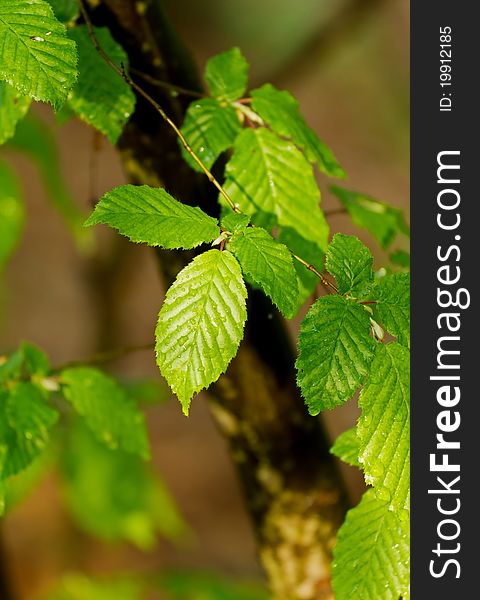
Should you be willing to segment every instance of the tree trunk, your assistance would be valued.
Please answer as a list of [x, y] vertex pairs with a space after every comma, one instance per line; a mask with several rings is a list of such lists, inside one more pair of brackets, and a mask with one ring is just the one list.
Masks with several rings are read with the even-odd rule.
[[[317, 600], [331, 598], [330, 573], [331, 552], [337, 528], [343, 520], [347, 504], [345, 491], [319, 419], [309, 416], [295, 384], [294, 355], [283, 321], [264, 296], [250, 289], [246, 333], [238, 353], [225, 375], [211, 388], [210, 403], [213, 416], [229, 444], [232, 458], [238, 471], [258, 542], [260, 558], [276, 600]], [[189, 98], [170, 94], [152, 82], [152, 78], [194, 90], [201, 90], [195, 69], [169, 24], [158, 0], [137, 2], [129, 1], [104, 0], [90, 15], [96, 25], [106, 24], [128, 53], [132, 77], [157, 100], [176, 123], [181, 123]], [[126, 127], [119, 145], [125, 168], [132, 182], [164, 186], [182, 202], [197, 205], [213, 216], [218, 213], [216, 195], [206, 178], [193, 172], [182, 159], [175, 136], [143, 98], [138, 97], [136, 112]], [[167, 282], [171, 282], [179, 270], [191, 257], [191, 253], [158, 252]], [[148, 75], [141, 78], [134, 73]]]

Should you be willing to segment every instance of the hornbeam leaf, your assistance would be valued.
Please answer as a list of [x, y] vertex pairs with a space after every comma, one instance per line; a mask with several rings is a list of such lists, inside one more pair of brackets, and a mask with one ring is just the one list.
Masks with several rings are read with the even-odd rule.
[[248, 63], [238, 48], [235, 47], [230, 50], [210, 58], [207, 63], [205, 71], [205, 79], [212, 96], [222, 100], [235, 101], [243, 95], [246, 89], [248, 80]]
[[[240, 122], [234, 109], [230, 106], [222, 107], [215, 99], [203, 98], [190, 104], [181, 130], [188, 143], [205, 166], [210, 169], [222, 152], [233, 146], [235, 140], [240, 130]], [[202, 172], [199, 166], [185, 149], [183, 144], [179, 141], [183, 157], [188, 164], [197, 171]]]
[[19, 120], [23, 118], [27, 112], [31, 103], [30, 97], [20, 95], [16, 89], [4, 82], [0, 82], [0, 144], [2, 144], [14, 135], [16, 126]]
[[157, 362], [162, 374], [182, 404], [183, 412], [187, 415], [192, 396], [218, 379], [235, 355], [242, 337], [246, 315], [246, 298], [247, 294], [238, 262], [230, 252], [213, 249], [198, 256], [181, 271], [168, 291], [160, 313], [156, 330], [156, 342]]
[[42, 393], [36, 386], [28, 382], [17, 382], [9, 392], [0, 388], [0, 477], [4, 478], [17, 473], [29, 466], [45, 448], [49, 440], [49, 431], [56, 422], [59, 416], [57, 411], [48, 406]]
[[292, 256], [287, 247], [273, 239], [270, 234], [261, 228], [247, 228], [244, 232], [233, 236], [228, 244], [228, 248], [238, 260], [244, 273], [253, 279], [272, 300], [287, 318], [291, 318], [296, 314], [298, 302], [298, 287], [296, 273], [292, 261]]
[[188, 249], [193, 248], [203, 243], [210, 243], [221, 234], [216, 219], [210, 217], [199, 208], [185, 205], [173, 198], [163, 189], [146, 186], [123, 185], [116, 188], [105, 194], [98, 203], [94, 211], [84, 225], [88, 226], [101, 223], [111, 226], [134, 242], [146, 243], [152, 246], [159, 246], [169, 249], [179, 248]]
[[410, 254], [402, 249], [397, 249], [391, 253], [389, 257], [391, 262], [396, 265], [405, 268], [410, 268]]
[[221, 220], [221, 224], [223, 229], [232, 233], [240, 233], [246, 229], [250, 222], [250, 216], [240, 213], [236, 213], [228, 209], [228, 212], [222, 216]]
[[358, 460], [359, 450], [359, 442], [356, 428], [353, 427], [339, 435], [331, 449], [330, 452], [351, 466], [362, 467]]
[[20, 343], [20, 350], [22, 357], [23, 355], [24, 367], [29, 375], [35, 377], [46, 377], [50, 370], [50, 363], [48, 358], [44, 352], [37, 346], [31, 343], [25, 342]]
[[[296, 255], [300, 257], [314, 267], [318, 272], [322, 272], [324, 268], [324, 254], [323, 250], [313, 242], [307, 240], [301, 236], [298, 232], [291, 228], [282, 228], [279, 233], [277, 240], [284, 244]], [[297, 274], [297, 279], [299, 291], [298, 302], [299, 309], [319, 284], [318, 276], [298, 261], [294, 259], [294, 267]]]
[[401, 210], [364, 194], [348, 190], [344, 188], [336, 186], [331, 186], [330, 190], [334, 194], [349, 213], [354, 223], [359, 227], [367, 229], [373, 237], [377, 239], [381, 247], [385, 249], [390, 246], [399, 231], [409, 237], [409, 229], [405, 221]]
[[[225, 189], [243, 212], [252, 216], [252, 220], [256, 225], [272, 229], [272, 222], [280, 227], [294, 230], [297, 235], [318, 247], [319, 254], [327, 248], [328, 226], [319, 205], [320, 195], [311, 166], [293, 144], [279, 138], [266, 128], [245, 129], [236, 140], [233, 158], [227, 163]], [[220, 202], [224, 204], [224, 200], [220, 197]]]
[[119, 450], [112, 450], [96, 440], [92, 433], [77, 419], [70, 423], [66, 437], [67, 441], [62, 457], [63, 467], [63, 481], [67, 499], [72, 516], [85, 531], [107, 541], [127, 540], [144, 550], [150, 549], [156, 544], [157, 531], [174, 540], [185, 532], [186, 528], [172, 499], [161, 480], [139, 456]]
[[397, 274], [387, 275], [381, 278], [376, 281], [371, 293], [372, 298], [376, 301], [375, 310], [379, 320], [384, 326], [388, 332], [397, 337], [397, 341], [408, 348], [410, 344], [410, 275], [407, 273], [395, 273]]
[[149, 448], [144, 416], [124, 389], [112, 378], [95, 368], [89, 367], [73, 367], [61, 371], [61, 377], [62, 389], [65, 397], [72, 405], [77, 413], [83, 417], [86, 424], [98, 439], [111, 449], [120, 449], [149, 458]]
[[333, 560], [332, 575], [335, 600], [398, 600], [399, 596], [405, 600], [409, 598], [410, 537], [408, 520], [402, 521], [395, 514], [388, 510], [388, 505], [378, 500], [372, 490], [368, 490], [362, 498], [358, 506], [348, 511], [346, 519], [339, 531], [337, 542], [333, 552]]
[[3, 0], [0, 4], [0, 48], [2, 48], [2, 59], [0, 63], [0, 79], [9, 83], [21, 93], [37, 100], [50, 102], [56, 109], [63, 103], [77, 76], [76, 64], [77, 58], [75, 43], [66, 36], [66, 27], [56, 19], [50, 6], [45, 0]]
[[80, 12], [80, 9], [78, 0], [48, 0], [49, 4], [51, 5], [57, 19], [63, 23], [69, 23], [77, 18]]
[[[113, 144], [117, 142], [125, 124], [133, 112], [135, 105], [135, 95], [130, 87], [102, 58], [92, 43], [86, 26], [82, 25], [69, 30], [69, 35], [77, 44], [79, 59], [79, 76], [76, 84], [69, 96], [69, 105], [80, 118], [106, 135]], [[121, 46], [114, 40], [107, 28], [95, 28], [95, 34], [102, 49], [113, 62], [119, 67], [128, 68], [128, 56]]]
[[340, 294], [349, 293], [358, 297], [366, 294], [371, 286], [373, 279], [373, 274], [372, 267], [373, 259], [369, 250], [357, 237], [340, 234], [335, 234], [327, 252], [326, 261], [327, 270], [336, 278]]
[[7, 146], [27, 155], [36, 165], [46, 190], [48, 199], [60, 214], [74, 235], [80, 249], [87, 250], [91, 247], [92, 237], [90, 231], [86, 231], [82, 226], [85, 216], [84, 212], [77, 204], [70, 191], [64, 176], [55, 137], [51, 129], [37, 117], [30, 113], [18, 123], [14, 137], [7, 142]]
[[117, 578], [106, 577], [95, 579], [89, 577], [82, 573], [74, 573], [72, 572], [65, 575], [56, 583], [54, 588], [44, 598], [44, 600], [140, 600], [145, 597], [144, 586], [141, 581], [130, 576], [121, 576]]
[[237, 580], [225, 576], [203, 571], [196, 571], [177, 570], [173, 571], [163, 571], [159, 578], [159, 589], [165, 593], [170, 600], [271, 600], [271, 596], [264, 585], [255, 581]]
[[409, 425], [410, 403], [409, 350], [397, 343], [377, 344], [375, 357], [371, 364], [370, 373], [360, 395], [359, 402], [362, 413], [358, 423], [358, 435], [360, 443], [359, 459], [363, 467], [366, 482], [374, 486], [378, 498], [388, 504], [390, 509], [401, 513], [409, 510], [410, 460], [410, 429]]
[[307, 403], [310, 414], [315, 415], [322, 410], [332, 408], [351, 398], [367, 374], [374, 350], [375, 342], [369, 335], [370, 329], [369, 315], [363, 306], [342, 296], [322, 296], [312, 306], [302, 321], [298, 343], [299, 355], [296, 362], [297, 373], [297, 382]]
[[7, 261], [13, 252], [19, 241], [23, 226], [25, 213], [22, 195], [20, 189], [19, 183], [10, 168], [4, 163], [0, 162], [0, 271], [2, 271]]
[[320, 170], [332, 177], [343, 178], [345, 174], [331, 150], [320, 140], [316, 134], [305, 122], [299, 111], [299, 103], [289, 92], [277, 90], [272, 84], [265, 84], [260, 88], [252, 91], [252, 107], [271, 127], [277, 134], [290, 138], [296, 146], [302, 149], [310, 162], [317, 163]]

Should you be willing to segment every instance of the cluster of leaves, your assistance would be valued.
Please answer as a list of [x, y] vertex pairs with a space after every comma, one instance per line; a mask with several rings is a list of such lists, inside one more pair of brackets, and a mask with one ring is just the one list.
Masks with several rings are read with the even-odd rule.
[[[74, 26], [74, 20], [78, 14], [78, 3], [55, 0], [4, 0], [0, 8], [0, 45], [2, 49], [2, 60], [0, 64], [0, 99], [1, 142], [13, 135], [17, 122], [25, 115], [32, 99], [50, 103], [56, 109], [71, 111], [106, 135], [113, 143], [117, 140], [135, 105], [135, 97], [130, 87], [109, 68], [92, 45], [85, 24], [67, 28], [65, 24]], [[128, 58], [121, 46], [114, 41], [108, 29], [96, 27], [95, 34], [113, 62], [123, 68], [128, 69]]]
[[[92, 45], [85, 26], [74, 26], [80, 8], [76, 0], [5, 0], [0, 7], [0, 45], [2, 49], [0, 65], [0, 143], [8, 150], [19, 151], [28, 156], [37, 165], [49, 198], [74, 235], [80, 250], [89, 251], [92, 247], [92, 236], [81, 227], [85, 216], [75, 203], [65, 182], [51, 131], [29, 112], [32, 100], [48, 102], [58, 111], [59, 119], [74, 114], [106, 135], [112, 143], [116, 142], [135, 105], [135, 97], [130, 87], [109, 68]], [[24, 204], [21, 187], [13, 171], [7, 163], [0, 160], [0, 271], [20, 240], [24, 219]], [[96, 35], [113, 61], [128, 69], [128, 57], [119, 44], [114, 41], [108, 29], [96, 28]]]
[[[181, 130], [189, 145], [180, 147], [190, 167], [211, 169], [221, 156], [227, 157], [219, 220], [208, 215], [199, 208], [182, 204], [162, 189], [145, 186], [121, 186], [104, 195], [86, 224], [108, 224], [133, 241], [166, 248], [196, 249], [203, 244], [217, 246], [197, 255], [178, 275], [165, 297], [156, 328], [157, 365], [187, 413], [193, 396], [217, 380], [237, 353], [247, 316], [247, 284], [260, 288], [287, 318], [292, 318], [315, 288], [324, 265], [336, 282], [335, 293], [317, 299], [302, 321], [299, 339], [298, 382], [311, 415], [344, 403], [358, 391], [362, 414], [357, 427], [337, 439], [333, 452], [364, 470], [366, 483], [372, 487], [343, 524], [335, 551], [334, 584], [336, 599], [372, 597], [385, 600], [408, 596], [409, 410], [409, 275], [400, 272], [375, 279], [370, 251], [355, 237], [336, 235], [328, 246], [329, 229], [322, 210], [313, 167], [330, 177], [341, 178], [345, 175], [332, 152], [304, 121], [295, 98], [269, 84], [247, 93], [248, 63], [237, 48], [210, 59], [204, 73], [210, 95], [191, 103]], [[143, 416], [126, 391], [113, 380], [91, 367], [76, 367], [53, 374], [43, 353], [26, 344], [0, 365], [0, 407], [1, 411], [0, 454], [1, 479], [5, 482], [29, 466], [48, 444], [50, 433], [59, 418], [59, 410], [50, 401], [51, 392], [60, 391], [79, 419], [68, 434], [82, 453], [65, 452], [64, 473], [77, 487], [69, 492], [74, 514], [90, 529], [108, 538], [121, 536], [147, 547], [160, 523], [150, 520], [148, 507], [159, 501], [160, 488], [147, 482], [149, 475], [137, 460], [149, 456]], [[85, 25], [74, 25], [79, 9], [67, 0], [4, 0], [0, 7], [0, 141], [12, 140], [22, 149], [21, 127], [32, 99], [48, 102], [65, 114], [72, 112], [116, 142], [134, 107], [134, 96], [129, 86], [98, 56]], [[331, 188], [358, 226], [367, 228], [383, 248], [389, 248], [398, 232], [409, 235], [400, 211], [373, 199], [338, 187]], [[0, 238], [0, 263], [11, 253], [24, 214], [16, 184], [9, 171], [0, 167], [2, 211], [7, 217]], [[106, 29], [95, 29], [95, 35], [112, 61], [123, 69], [129, 68], [126, 54]], [[111, 498], [95, 497], [86, 511], [84, 489], [99, 488], [92, 476], [110, 482]], [[133, 474], [125, 486], [133, 492], [120, 507], [113, 496], [119, 472]], [[391, 258], [403, 267], [409, 258], [399, 250]], [[85, 463], [94, 457], [99, 474], [92, 474]], [[396, 340], [384, 343], [385, 332]]]
[[[158, 532], [173, 540], [184, 534], [186, 528], [165, 485], [145, 464], [150, 452], [144, 417], [129, 389], [94, 367], [77, 366], [53, 371], [45, 354], [33, 344], [22, 343], [18, 350], [0, 359], [0, 483], [2, 511], [12, 507], [21, 496], [20, 490], [36, 481], [39, 468], [53, 455], [59, 456], [65, 498], [73, 516], [83, 529], [107, 541], [124, 539], [144, 549], [152, 547]], [[69, 425], [60, 430], [57, 426], [61, 420]]]
[[[311, 414], [343, 404], [362, 386], [359, 403], [363, 412], [358, 427], [341, 437], [335, 446], [335, 453], [363, 467], [367, 484], [372, 485], [359, 506], [352, 510], [341, 531], [335, 552], [334, 585], [338, 599], [347, 598], [353, 588], [362, 599], [374, 585], [378, 590], [378, 598], [408, 597], [409, 513], [409, 275], [403, 272], [374, 278], [372, 253], [355, 237], [336, 234], [326, 252], [326, 268], [336, 281], [338, 293], [318, 298], [302, 321], [299, 339], [298, 382]], [[241, 339], [246, 316], [245, 300], [247, 293], [242, 274], [261, 288], [286, 316], [294, 314], [296, 290], [291, 253], [263, 228], [249, 226], [249, 216], [232, 212], [219, 223], [197, 208], [181, 205], [164, 191], [145, 187], [123, 186], [105, 194], [87, 223], [107, 223], [134, 241], [167, 248], [194, 247], [203, 242], [225, 243], [223, 250], [212, 249], [200, 254], [181, 271], [167, 293], [157, 324], [157, 361], [162, 373], [188, 413], [191, 397], [219, 377], [235, 354]], [[397, 340], [384, 343], [385, 332]], [[371, 535], [365, 536], [364, 525], [369, 525]]]
[[[335, 597], [341, 599], [351, 597], [396, 599], [409, 597], [409, 511], [410, 461], [409, 332], [410, 328], [409, 305], [410, 276], [405, 273], [391, 274], [375, 279], [370, 252], [357, 238], [336, 234], [328, 250], [326, 260], [327, 269], [336, 278], [339, 294], [320, 297], [310, 309], [302, 323], [299, 337], [298, 382], [312, 414], [340, 405], [352, 397], [360, 387], [359, 406], [362, 412], [356, 428], [347, 431], [337, 439], [332, 452], [350, 464], [363, 469], [366, 483], [371, 486], [357, 507], [351, 510], [339, 532], [338, 541], [334, 551], [333, 582]], [[387, 342], [385, 332], [396, 340]]]
[[[313, 166], [331, 177], [343, 177], [344, 173], [332, 152], [306, 123], [300, 113], [298, 103], [288, 92], [279, 90], [269, 83], [251, 91], [248, 97], [244, 98], [248, 81], [248, 64], [238, 49], [233, 49], [208, 60], [205, 71], [205, 78], [211, 97], [194, 101], [188, 108], [182, 130], [192, 149], [210, 169], [223, 152], [232, 149], [234, 154], [226, 164], [224, 189], [239, 209], [251, 218], [253, 225], [277, 232], [278, 240], [286, 244], [292, 252], [301, 256], [319, 268], [328, 242], [329, 229], [320, 205], [320, 193], [315, 179]], [[316, 276], [296, 264], [299, 292], [295, 303], [297, 310], [317, 285]], [[195, 169], [200, 169], [188, 152], [182, 148], [185, 160]], [[219, 202], [226, 208], [225, 199], [220, 195]]]

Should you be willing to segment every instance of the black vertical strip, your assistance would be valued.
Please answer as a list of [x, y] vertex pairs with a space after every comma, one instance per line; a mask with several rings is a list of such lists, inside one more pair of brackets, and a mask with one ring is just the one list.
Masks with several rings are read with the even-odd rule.
[[[477, 289], [476, 282], [480, 276], [480, 166], [479, 123], [480, 99], [478, 89], [480, 24], [476, 18], [477, 3], [440, 0], [429, 2], [419, 0], [411, 3], [411, 202], [412, 224], [412, 420], [412, 596], [414, 600], [480, 597], [478, 582], [480, 573], [478, 543], [480, 535], [480, 349]], [[437, 174], [440, 152], [460, 152], [441, 155], [441, 162], [460, 169], [447, 168]], [[451, 85], [440, 86], [450, 79], [440, 74], [442, 70], [451, 75]], [[440, 470], [442, 463], [461, 470]], [[446, 227], [452, 227], [460, 219], [459, 227], [443, 230], [437, 219]], [[439, 355], [439, 339], [440, 349], [461, 352]], [[442, 441], [451, 445], [442, 449], [436, 446]], [[455, 399], [456, 386], [461, 396], [457, 403]], [[431, 453], [434, 457], [433, 469], [430, 463]]]

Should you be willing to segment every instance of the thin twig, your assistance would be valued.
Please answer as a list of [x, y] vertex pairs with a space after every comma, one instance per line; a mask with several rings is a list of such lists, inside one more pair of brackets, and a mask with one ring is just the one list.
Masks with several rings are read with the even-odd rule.
[[292, 252], [292, 257], [305, 266], [308, 270], [312, 272], [319, 278], [321, 282], [325, 287], [330, 288], [336, 293], [338, 293], [338, 290], [335, 285], [328, 281], [316, 268], [305, 261], [303, 259]]
[[159, 80], [153, 77], [148, 74], [134, 68], [130, 66], [129, 70], [136, 75], [152, 85], [161, 88], [179, 95], [183, 95], [198, 98], [202, 98], [206, 97], [204, 94], [191, 90], [176, 85], [168, 82]]
[[72, 361], [56, 366], [52, 368], [52, 373], [57, 373], [65, 369], [79, 366], [99, 364], [112, 361], [132, 353], [150, 350], [154, 350], [154, 344], [152, 343], [134, 346], [127, 346], [113, 349], [97, 353], [84, 359]]
[[330, 210], [324, 211], [324, 215], [326, 218], [340, 214], [345, 214], [348, 212], [346, 208], [342, 207]]

